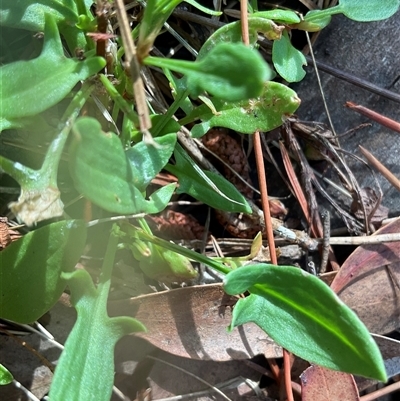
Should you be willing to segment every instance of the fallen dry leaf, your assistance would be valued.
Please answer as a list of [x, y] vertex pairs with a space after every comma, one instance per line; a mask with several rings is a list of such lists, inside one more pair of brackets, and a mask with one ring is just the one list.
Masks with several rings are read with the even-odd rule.
[[[191, 394], [190, 400], [200, 399], [203, 401], [222, 400], [222, 397], [205, 384], [196, 378], [197, 377], [207, 382], [212, 385], [219, 387], [221, 391], [234, 401], [244, 400], [246, 396], [254, 393], [245, 380], [251, 380], [254, 384], [260, 381], [261, 374], [245, 364], [246, 361], [235, 360], [222, 362], [208, 361], [197, 361], [192, 359], [182, 358], [161, 352], [148, 375], [149, 386], [152, 391], [153, 400], [164, 399], [175, 396]], [[184, 372], [189, 372], [195, 375], [194, 377]], [[160, 362], [162, 361], [166, 362], [171, 365]]]
[[321, 366], [311, 366], [303, 372], [300, 378], [302, 387], [302, 401], [359, 401], [359, 395], [353, 376], [349, 374], [335, 371], [320, 367]]
[[[387, 333], [400, 327], [400, 290], [399, 286], [400, 274], [400, 246], [398, 242], [384, 244], [359, 246], [344, 263], [330, 286], [347, 305], [353, 309], [371, 332], [379, 334]], [[400, 218], [376, 231], [376, 235], [381, 234], [400, 232]]]
[[135, 317], [145, 325], [149, 332], [136, 334], [161, 349], [176, 355], [196, 359], [221, 361], [250, 358], [258, 354], [264, 354], [266, 358], [276, 358], [282, 356], [282, 349], [268, 337], [259, 327], [252, 323], [236, 328], [229, 334], [227, 328], [230, 323], [232, 307], [236, 303], [236, 298], [225, 294], [220, 284], [213, 285], [196, 286], [155, 293], [120, 301], [113, 301], [109, 303], [109, 312], [111, 316], [124, 315]]

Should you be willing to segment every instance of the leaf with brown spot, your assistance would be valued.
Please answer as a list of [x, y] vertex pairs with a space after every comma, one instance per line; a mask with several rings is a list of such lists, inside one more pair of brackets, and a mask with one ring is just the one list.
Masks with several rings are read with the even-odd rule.
[[[333, 281], [331, 287], [349, 307], [353, 309], [371, 332], [380, 334], [392, 331], [400, 327], [400, 290], [399, 286], [400, 274], [400, 245], [396, 242], [377, 245], [366, 245], [358, 247], [347, 259]], [[400, 232], [400, 218], [376, 231], [376, 235], [381, 234]]]
[[311, 366], [303, 372], [300, 378], [302, 387], [302, 401], [358, 401], [360, 400], [357, 388], [353, 376], [349, 374], [330, 370], [319, 366]]
[[111, 316], [124, 315], [135, 317], [146, 326], [148, 332], [137, 334], [159, 348], [176, 355], [195, 359], [224, 361], [232, 359], [243, 359], [250, 358], [258, 354], [263, 354], [268, 358], [282, 357], [282, 349], [276, 344], [257, 326], [251, 323], [240, 327], [228, 333], [227, 328], [231, 321], [232, 306], [237, 302], [237, 297], [225, 295], [221, 284], [187, 287], [133, 298], [126, 300], [109, 302], [109, 312]]

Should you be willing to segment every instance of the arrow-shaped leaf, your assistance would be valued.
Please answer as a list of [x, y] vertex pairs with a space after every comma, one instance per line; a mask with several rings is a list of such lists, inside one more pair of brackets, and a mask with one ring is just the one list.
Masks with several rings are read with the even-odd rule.
[[260, 326], [266, 333], [280, 345], [307, 361], [332, 369], [374, 378], [385, 381], [386, 375], [384, 364], [379, 349], [366, 328], [354, 312], [343, 303], [329, 287], [316, 277], [300, 269], [288, 266], [279, 266], [264, 264], [257, 264], [239, 268], [229, 273], [224, 279], [224, 289], [230, 296], [250, 290], [251, 295], [239, 301], [235, 307], [231, 326], [235, 327], [248, 322], [253, 322]]

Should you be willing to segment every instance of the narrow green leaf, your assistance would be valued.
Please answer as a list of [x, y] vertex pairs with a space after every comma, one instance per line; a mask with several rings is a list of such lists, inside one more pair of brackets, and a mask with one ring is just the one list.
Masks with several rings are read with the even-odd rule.
[[314, 15], [310, 15], [310, 11], [300, 23], [295, 25], [294, 28], [301, 30], [303, 30], [309, 32], [317, 32], [328, 26], [331, 21], [331, 15], [319, 15], [321, 14]]
[[131, 167], [133, 175], [135, 178], [135, 185], [140, 191], [144, 191], [151, 181], [161, 170], [167, 163], [173, 153], [175, 146], [177, 137], [175, 133], [171, 133], [160, 137], [153, 138], [155, 143], [159, 145], [159, 147], [149, 146], [142, 141], [132, 147], [125, 152]]
[[139, 32], [139, 37], [137, 47], [137, 52], [139, 59], [144, 59], [148, 54], [155, 40], [164, 24], [172, 13], [175, 7], [179, 5], [184, 0], [148, 0], [146, 6], [140, 25]]
[[0, 110], [0, 132], [5, 128], [18, 126], [18, 119], [32, 116], [41, 112], [56, 104], [69, 94], [74, 86], [81, 80], [85, 79], [99, 71], [105, 64], [105, 60], [99, 57], [91, 57], [81, 61], [65, 57], [57, 26], [52, 16], [47, 15], [44, 33], [45, 39], [41, 55], [35, 59], [27, 61], [18, 61], [0, 67], [0, 74], [2, 85], [2, 104]]
[[231, 183], [224, 178], [216, 174], [209, 171], [203, 171], [192, 161], [190, 162], [188, 158], [183, 155], [184, 150], [178, 147], [175, 153], [176, 165], [166, 165], [166, 170], [176, 175], [179, 180], [179, 186], [176, 193], [186, 193], [212, 207], [220, 210], [224, 210], [232, 212], [238, 212], [251, 213], [251, 209], [244, 197], [240, 193]]
[[264, 11], [260, 11], [252, 14], [251, 17], [259, 17], [267, 19], [276, 21], [281, 23], [290, 24], [295, 24], [300, 22], [301, 21], [299, 16], [293, 11], [287, 10], [276, 9], [274, 10]]
[[382, 357], [378, 348], [365, 326], [351, 309], [346, 306], [326, 284], [316, 277], [300, 269], [288, 266], [279, 266], [264, 264], [259, 264], [242, 267], [229, 273], [224, 279], [224, 289], [230, 296], [250, 290], [251, 295], [239, 301], [234, 308], [231, 327], [254, 321], [259, 326], [280, 345], [307, 361], [329, 368], [386, 381], [386, 374]]
[[222, 12], [209, 9], [203, 6], [199, 3], [194, 0], [185, 0], [185, 2], [191, 5], [200, 11], [201, 11], [206, 14], [214, 16], [218, 16], [222, 15]]
[[[110, 278], [102, 282], [103, 275], [108, 276], [112, 268], [117, 244], [117, 239], [111, 239], [108, 246], [102, 271], [101, 282], [96, 289], [89, 274], [84, 270], [80, 270], [64, 275], [68, 280], [71, 293], [71, 300], [77, 311], [77, 320], [67, 340], [56, 369], [49, 396], [52, 401], [75, 401], [79, 400], [92, 401], [110, 401], [114, 377], [114, 348], [117, 341], [123, 336], [132, 332], [145, 331], [144, 326], [135, 319], [128, 317], [121, 317], [109, 318], [107, 312], [107, 301], [110, 284]], [[71, 385], [72, 378], [80, 378]]]
[[275, 67], [280, 76], [284, 78], [289, 83], [302, 81], [306, 73], [302, 66], [308, 64], [303, 53], [295, 48], [291, 43], [287, 31], [284, 31], [280, 40], [274, 41], [272, 51], [272, 59]]
[[66, 286], [66, 282], [60, 276], [62, 272], [73, 270], [83, 251], [86, 238], [86, 228], [83, 222], [75, 221], [63, 221], [48, 225], [25, 235], [18, 241], [14, 242], [1, 252], [0, 261], [0, 317], [22, 323], [30, 323], [36, 320], [49, 310], [58, 300]]
[[6, 385], [12, 382], [13, 378], [12, 374], [3, 366], [5, 365], [0, 364], [0, 385]]
[[136, 186], [144, 183], [140, 175], [134, 176], [130, 163], [119, 139], [115, 134], [102, 132], [100, 123], [92, 118], [79, 118], [73, 128], [74, 137], [70, 147], [69, 158], [70, 171], [75, 183], [77, 190], [94, 203], [108, 211], [123, 214], [131, 214], [143, 212], [152, 213], [157, 213], [164, 209], [169, 201], [175, 188], [175, 183], [165, 186], [153, 193], [147, 201]]
[[224, 100], [231, 101], [238, 101], [256, 97], [260, 95], [264, 82], [271, 78], [272, 74], [270, 68], [258, 52], [240, 43], [218, 43], [200, 62], [193, 62], [164, 58], [148, 57], [144, 60], [144, 64], [167, 68], [181, 73], [186, 76], [188, 88], [193, 96], [198, 96], [205, 91], [212, 95]]
[[265, 82], [263, 86], [263, 91], [260, 97], [247, 101], [235, 103], [230, 103], [216, 99], [212, 99], [215, 107], [219, 111], [217, 115], [213, 114], [207, 106], [203, 105], [194, 110], [193, 113], [186, 117], [190, 122], [200, 117], [202, 122], [194, 126], [191, 131], [192, 136], [196, 138], [203, 136], [213, 127], [225, 127], [241, 133], [251, 134], [257, 131], [269, 131], [281, 125], [284, 116], [293, 114], [300, 104], [300, 100], [297, 96], [296, 92], [284, 85], [274, 82]]

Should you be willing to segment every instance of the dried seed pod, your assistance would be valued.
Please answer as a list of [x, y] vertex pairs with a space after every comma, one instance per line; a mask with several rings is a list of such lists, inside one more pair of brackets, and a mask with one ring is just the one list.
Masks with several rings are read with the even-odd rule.
[[0, 251], [7, 247], [10, 243], [16, 240], [21, 237], [20, 233], [12, 229], [6, 217], [0, 217]]

